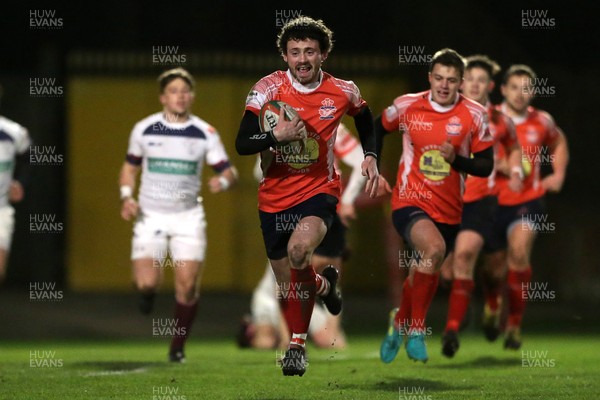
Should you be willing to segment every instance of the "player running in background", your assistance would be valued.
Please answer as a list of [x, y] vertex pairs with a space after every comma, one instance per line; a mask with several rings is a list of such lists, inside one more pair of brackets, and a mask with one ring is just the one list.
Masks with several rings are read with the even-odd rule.
[[[498, 201], [499, 206], [492, 237], [491, 249], [496, 250], [489, 259], [495, 264], [490, 267], [496, 275], [501, 275], [507, 263], [508, 307], [508, 318], [506, 326], [504, 347], [508, 349], [519, 349], [522, 341], [520, 331], [522, 318], [526, 301], [525, 290], [531, 279], [531, 253], [536, 234], [540, 229], [539, 222], [544, 220], [544, 210], [543, 197], [546, 192], [558, 193], [564, 184], [569, 155], [567, 139], [549, 114], [530, 105], [535, 93], [536, 73], [527, 65], [512, 65], [505, 73], [501, 90], [504, 100], [499, 109], [514, 121], [518, 139], [522, 149], [523, 164], [526, 165], [523, 188], [519, 193], [509, 189], [509, 177], [498, 175], [497, 183], [499, 188]], [[541, 163], [552, 164], [553, 173], [543, 178], [541, 177]]]
[[[140, 309], [145, 315], [151, 311], [156, 292], [160, 284], [165, 260], [170, 257], [174, 271], [176, 304], [174, 315], [178, 335], [173, 337], [169, 352], [169, 359], [174, 362], [185, 362], [184, 346], [197, 311], [199, 292], [199, 281], [202, 274], [206, 245], [206, 225], [204, 209], [199, 195], [204, 161], [217, 173], [208, 182], [209, 190], [213, 193], [225, 191], [238, 180], [236, 170], [231, 164], [215, 128], [190, 112], [194, 97], [194, 81], [192, 76], [182, 67], [166, 71], [159, 76], [160, 100], [164, 110], [147, 117], [136, 124], [131, 133], [126, 159], [120, 173], [121, 217], [128, 221], [135, 218], [131, 257], [135, 283], [141, 294]], [[139, 194], [139, 204], [134, 198], [136, 176], [142, 170]]]
[[[489, 99], [490, 94], [494, 88], [494, 76], [501, 70], [497, 63], [484, 55], [467, 57], [464, 80], [461, 87], [462, 95], [481, 104], [487, 109], [489, 120], [489, 129], [494, 141], [495, 169], [489, 177], [468, 176], [465, 183], [465, 191], [463, 195], [464, 205], [460, 229], [456, 239], [454, 250], [450, 254], [445, 263], [452, 269], [453, 277], [449, 299], [447, 323], [442, 338], [442, 353], [448, 357], [453, 357], [459, 347], [458, 333], [461, 323], [465, 317], [474, 287], [474, 270], [479, 254], [489, 240], [497, 207], [497, 192], [496, 177], [498, 173], [509, 177], [509, 188], [518, 193], [522, 187], [521, 151], [516, 136], [514, 124], [509, 118], [494, 108]], [[500, 147], [504, 148], [502, 152], [497, 151]], [[500, 158], [500, 154], [509, 156]], [[500, 287], [499, 282], [494, 287]]]
[[[6, 272], [6, 264], [14, 230], [14, 209], [9, 203], [19, 203], [24, 197], [24, 187], [29, 174], [29, 164], [28, 151], [31, 144], [27, 129], [10, 119], [0, 116], [0, 284], [4, 281]], [[0, 85], [0, 98], [2, 95], [2, 89]]]
[[[330, 230], [323, 242], [315, 249], [312, 260], [313, 266], [317, 273], [321, 273], [326, 266], [331, 265], [339, 271], [341, 280], [343, 254], [346, 249], [345, 233], [352, 220], [356, 218], [355, 201], [364, 186], [366, 178], [362, 174], [363, 150], [358, 141], [344, 124], [340, 124], [337, 129], [334, 147], [334, 165], [337, 173], [341, 176], [341, 171], [338, 165], [340, 160], [352, 169], [350, 176], [344, 188], [339, 206]], [[253, 293], [251, 304], [251, 318], [242, 329], [240, 340], [240, 346], [267, 349], [287, 346], [290, 337], [285, 324], [281, 323], [280, 312], [276, 294], [276, 281], [269, 262], [266, 271]], [[320, 303], [316, 303], [309, 327], [309, 333], [316, 346], [324, 348], [330, 347], [341, 348], [346, 348], [346, 339], [341, 324], [341, 315], [331, 315]], [[254, 169], [256, 180], [261, 181], [263, 177], [259, 159]]]
[[[338, 315], [341, 311], [341, 299], [336, 289], [337, 271], [334, 267], [325, 268], [321, 274], [316, 274], [313, 267], [312, 254], [327, 235], [335, 216], [340, 190], [340, 179], [333, 166], [333, 150], [338, 125], [346, 113], [354, 118], [364, 152], [362, 172], [368, 179], [365, 189], [375, 197], [378, 183], [376, 149], [372, 115], [357, 86], [352, 82], [336, 78], [320, 69], [332, 49], [332, 32], [322, 21], [303, 16], [289, 21], [281, 30], [277, 40], [279, 50], [288, 67], [287, 71], [277, 71], [263, 78], [254, 85], [247, 98], [245, 111], [236, 140], [236, 149], [240, 155], [252, 155], [260, 152], [264, 177], [258, 189], [259, 214], [265, 247], [280, 291], [280, 305], [292, 338], [281, 362], [283, 375], [304, 375], [306, 368], [305, 342], [316, 296], [320, 295], [331, 314]], [[263, 105], [272, 100], [280, 100], [294, 108], [299, 115], [288, 121], [284, 118], [285, 111], [282, 107], [277, 126], [266, 134], [261, 134], [258, 116]], [[304, 153], [293, 156], [296, 162], [289, 162], [289, 148], [298, 148], [292, 142], [311, 144], [300, 147]], [[281, 221], [294, 221], [282, 226]]]
[[383, 362], [392, 362], [401, 346], [403, 335], [407, 334], [406, 351], [410, 359], [426, 362], [428, 358], [425, 342], [426, 331], [425, 318], [438, 284], [438, 271], [448, 253], [452, 249], [461, 218], [463, 204], [462, 193], [464, 173], [484, 177], [489, 175], [493, 168], [492, 138], [488, 130], [486, 108], [466, 98], [459, 93], [465, 67], [463, 58], [453, 50], [444, 48], [433, 55], [429, 70], [429, 90], [419, 93], [400, 96], [375, 120], [375, 129], [381, 146], [385, 134], [396, 131], [403, 133], [403, 150], [392, 198], [392, 218], [395, 228], [415, 255], [415, 264], [408, 279], [404, 282], [400, 309], [396, 312], [392, 311], [388, 332], [381, 346], [380, 353]]

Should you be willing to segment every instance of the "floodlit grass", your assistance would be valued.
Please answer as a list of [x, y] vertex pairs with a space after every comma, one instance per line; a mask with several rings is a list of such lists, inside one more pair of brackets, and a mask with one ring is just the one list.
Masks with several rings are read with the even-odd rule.
[[0, 344], [0, 399], [92, 399], [181, 400], [204, 399], [387, 399], [414, 400], [479, 399], [598, 399], [600, 387], [600, 338], [593, 336], [560, 336], [553, 334], [524, 335], [524, 347], [518, 352], [503, 350], [501, 340], [491, 345], [481, 337], [470, 334], [461, 338], [461, 349], [451, 361], [441, 356], [439, 335], [428, 339], [430, 360], [425, 364], [408, 361], [403, 348], [392, 364], [383, 364], [378, 357], [380, 336], [349, 336], [350, 347], [344, 351], [309, 348], [309, 369], [303, 377], [284, 377], [275, 362], [282, 352], [274, 351], [239, 350], [231, 339], [191, 340], [186, 349], [187, 364], [175, 365], [166, 362], [167, 341], [163, 340], [114, 342], [62, 342], [58, 341], [12, 342]]

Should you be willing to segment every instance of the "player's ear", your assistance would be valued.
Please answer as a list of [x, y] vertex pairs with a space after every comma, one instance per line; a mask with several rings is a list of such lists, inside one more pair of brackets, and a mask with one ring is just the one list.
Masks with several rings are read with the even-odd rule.
[[489, 93], [490, 93], [494, 90], [495, 86], [495, 82], [492, 80], [490, 80], [490, 81], [487, 88], [488, 92]]
[[323, 62], [327, 59], [328, 55], [328, 52], [324, 52], [321, 54], [322, 62]]
[[160, 100], [161, 105], [165, 106], [166, 104], [166, 96], [164, 92], [162, 93], [161, 93], [159, 97], [159, 102]]

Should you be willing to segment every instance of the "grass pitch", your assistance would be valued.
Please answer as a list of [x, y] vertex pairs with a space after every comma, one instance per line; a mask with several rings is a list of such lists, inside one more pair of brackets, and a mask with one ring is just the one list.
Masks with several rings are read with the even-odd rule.
[[441, 356], [439, 335], [428, 339], [429, 360], [427, 364], [415, 363], [407, 359], [403, 348], [392, 364], [383, 364], [378, 357], [380, 336], [350, 336], [348, 350], [326, 350], [309, 347], [309, 367], [304, 377], [284, 377], [276, 363], [280, 351], [239, 350], [232, 339], [191, 340], [186, 349], [187, 364], [177, 365], [166, 362], [167, 341], [162, 339], [120, 342], [111, 341], [61, 342], [56, 341], [8, 342], [0, 343], [0, 399], [92, 399], [181, 400], [204, 399], [367, 399], [431, 400], [456, 399], [597, 399], [600, 395], [600, 338], [592, 335], [560, 336], [553, 334], [525, 334], [523, 350], [509, 352], [502, 349], [501, 341], [489, 345], [482, 337], [471, 334], [461, 337], [461, 349], [451, 361]]

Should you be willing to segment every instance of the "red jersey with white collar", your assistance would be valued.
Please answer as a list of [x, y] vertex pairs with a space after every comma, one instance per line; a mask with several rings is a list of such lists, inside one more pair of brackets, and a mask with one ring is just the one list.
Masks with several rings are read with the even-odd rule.
[[246, 101], [246, 109], [258, 115], [262, 106], [270, 100], [281, 100], [295, 109], [304, 123], [308, 134], [306, 139], [283, 145], [278, 145], [261, 152], [261, 165], [264, 177], [260, 184], [258, 198], [260, 210], [272, 213], [287, 209], [320, 193], [326, 193], [339, 198], [341, 190], [340, 179], [334, 168], [334, 148], [337, 128], [345, 114], [353, 116], [368, 104], [361, 97], [359, 89], [353, 82], [338, 79], [325, 72], [321, 72], [319, 81], [310, 87], [296, 83], [289, 71], [276, 71], [257, 82], [252, 89]]
[[[509, 206], [519, 204], [542, 197], [546, 193], [541, 184], [541, 167], [543, 163], [551, 164], [553, 156], [549, 153], [548, 146], [554, 144], [561, 134], [553, 119], [547, 112], [529, 106], [524, 116], [511, 118], [516, 128], [517, 137], [522, 149], [522, 160], [524, 164], [529, 164], [531, 171], [529, 175], [524, 178], [522, 192], [512, 192], [508, 186], [508, 177], [499, 175], [497, 181], [499, 191], [498, 204]], [[502, 112], [504, 104], [498, 107]]]
[[[499, 154], [509, 154], [511, 149], [517, 141], [515, 127], [511, 119], [488, 103], [487, 109], [489, 120], [489, 129], [494, 141], [494, 158], [496, 159]], [[497, 195], [499, 191], [496, 182], [497, 175], [495, 168], [487, 178], [468, 175], [465, 184], [465, 191], [463, 195], [464, 202], [473, 202], [491, 195]], [[501, 146], [504, 151], [500, 152]]]
[[396, 184], [392, 196], [392, 209], [398, 209], [409, 206], [421, 207], [435, 222], [450, 224], [460, 224], [463, 204], [462, 196], [464, 188], [464, 174], [457, 172], [442, 157], [439, 150], [442, 144], [449, 139], [457, 154], [469, 158], [471, 153], [481, 152], [493, 144], [493, 139], [488, 130], [487, 113], [483, 106], [459, 94], [454, 104], [446, 107], [433, 102], [430, 91], [400, 96], [382, 114], [382, 124], [387, 131], [401, 131], [403, 135], [403, 151], [399, 166]]

